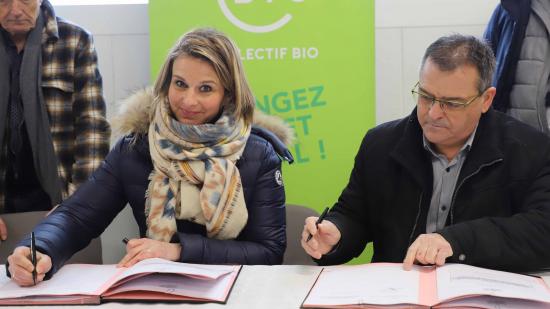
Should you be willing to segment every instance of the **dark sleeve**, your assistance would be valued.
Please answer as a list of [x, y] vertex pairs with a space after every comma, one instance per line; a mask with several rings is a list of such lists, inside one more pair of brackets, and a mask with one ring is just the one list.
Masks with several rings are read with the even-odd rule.
[[500, 40], [501, 31], [502, 25], [500, 24], [501, 20], [501, 16], [503, 8], [499, 3], [493, 12], [484, 32], [483, 37], [490, 45], [495, 53], [496, 55], [496, 49]]
[[[248, 213], [248, 222], [236, 240], [223, 240], [211, 239], [201, 235], [179, 233], [179, 237], [182, 248], [180, 260], [184, 262], [214, 264], [241, 264], [245, 265], [264, 264], [270, 265], [275, 264], [281, 264], [286, 246], [285, 219], [285, 197], [284, 186], [275, 180], [275, 173], [281, 170], [281, 161], [270, 144], [264, 141], [263, 153], [260, 157], [260, 167], [257, 175], [249, 175], [256, 178], [252, 196], [252, 205], [247, 205]], [[244, 164], [255, 164], [252, 162]]]
[[320, 265], [332, 265], [344, 263], [360, 255], [371, 238], [368, 228], [367, 219], [366, 191], [367, 187], [365, 177], [367, 173], [365, 165], [368, 155], [367, 151], [370, 138], [368, 133], [363, 140], [358, 153], [355, 158], [354, 166], [347, 185], [341, 194], [337, 202], [332, 208], [326, 218], [337, 226], [341, 233], [341, 237], [340, 241], [329, 254], [325, 255], [320, 259], [315, 261]]
[[[126, 205], [127, 199], [121, 182], [119, 169], [120, 161], [124, 159], [122, 141], [114, 147], [105, 160], [86, 182], [68, 199], [61, 204], [34, 229], [36, 240], [37, 250], [50, 256], [52, 260], [52, 270], [47, 274], [47, 278], [51, 277], [72, 255], [89, 244], [91, 240], [99, 236], [107, 227], [116, 216]], [[17, 245], [30, 246], [30, 238], [22, 241]]]
[[102, 89], [102, 78], [99, 71], [97, 61], [97, 54], [93, 42], [92, 35], [81, 29], [75, 57], [73, 106], [74, 112], [73, 122], [75, 134], [75, 148], [72, 180], [73, 184], [77, 187], [86, 181], [93, 171], [97, 169], [109, 151], [110, 131], [110, 126], [106, 119], [106, 106], [103, 98]]
[[465, 263], [478, 266], [511, 271], [528, 271], [539, 270], [550, 266], [550, 152], [541, 145], [541, 155], [544, 159], [544, 164], [535, 166], [537, 173], [531, 184], [527, 187], [522, 204], [517, 206], [517, 211], [514, 215], [507, 217], [485, 217], [470, 221], [459, 223], [446, 227], [439, 232], [451, 245], [454, 254], [446, 261], [457, 263]]

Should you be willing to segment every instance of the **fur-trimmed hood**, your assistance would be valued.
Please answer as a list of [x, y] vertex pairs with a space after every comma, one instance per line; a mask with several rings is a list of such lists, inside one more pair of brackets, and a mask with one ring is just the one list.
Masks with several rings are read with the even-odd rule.
[[[146, 88], [138, 91], [120, 102], [117, 115], [113, 117], [112, 123], [113, 135], [117, 138], [130, 133], [147, 134], [151, 118], [153, 97], [152, 88]], [[253, 125], [263, 128], [275, 134], [285, 145], [290, 146], [294, 140], [294, 132], [292, 128], [279, 117], [266, 114], [256, 109], [253, 116]]]

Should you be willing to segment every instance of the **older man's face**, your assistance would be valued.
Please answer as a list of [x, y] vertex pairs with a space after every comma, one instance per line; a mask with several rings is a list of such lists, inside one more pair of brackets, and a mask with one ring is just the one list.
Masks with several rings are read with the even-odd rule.
[[444, 111], [439, 104], [433, 104], [425, 105], [418, 101], [417, 116], [425, 137], [429, 142], [433, 143], [438, 152], [445, 154], [454, 153], [460, 149], [476, 127], [482, 114], [488, 111], [491, 105], [496, 89], [491, 87], [480, 94], [477, 85], [479, 74], [477, 68], [471, 65], [463, 65], [452, 71], [443, 71], [428, 57], [420, 74], [419, 86], [423, 93], [436, 98], [453, 101], [465, 102], [472, 98], [476, 99], [465, 107], [455, 110]]
[[36, 22], [39, 12], [39, 10], [42, 0], [0, 0], [0, 26], [13, 36], [23, 35], [27, 33], [35, 27]]

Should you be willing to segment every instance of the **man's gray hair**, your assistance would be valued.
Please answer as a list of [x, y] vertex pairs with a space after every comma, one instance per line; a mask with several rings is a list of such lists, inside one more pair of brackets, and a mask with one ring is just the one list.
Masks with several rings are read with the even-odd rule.
[[446, 36], [440, 37], [427, 48], [422, 60], [421, 70], [423, 69], [428, 57], [441, 71], [453, 71], [459, 67], [465, 65], [473, 65], [477, 70], [479, 74], [478, 87], [478, 91], [481, 93], [491, 86], [492, 79], [495, 66], [495, 58], [492, 49], [488, 44], [473, 36], [458, 34], [453, 34]]

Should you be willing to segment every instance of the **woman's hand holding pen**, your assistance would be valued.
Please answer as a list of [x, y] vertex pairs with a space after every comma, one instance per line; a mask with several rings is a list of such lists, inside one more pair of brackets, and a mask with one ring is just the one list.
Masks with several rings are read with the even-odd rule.
[[301, 244], [305, 251], [311, 256], [316, 259], [320, 259], [325, 254], [331, 251], [334, 246], [338, 243], [341, 237], [341, 234], [337, 227], [331, 222], [327, 220], [317, 223], [319, 217], [306, 217], [304, 228], [301, 237]]
[[140, 239], [132, 239], [126, 242], [126, 254], [118, 264], [117, 267], [129, 267], [142, 260], [155, 257], [173, 261], [179, 261], [182, 248], [179, 243], [168, 243], [146, 238], [142, 238]]
[[[29, 247], [21, 246], [16, 248], [8, 258], [9, 267], [9, 271], [11, 275], [11, 279], [20, 286], [30, 286], [34, 285], [33, 278], [33, 274], [34, 266], [31, 260], [30, 249]], [[52, 266], [51, 257], [38, 251], [36, 253], [37, 260], [36, 269], [36, 283], [43, 281], [47, 272], [49, 272]]]

